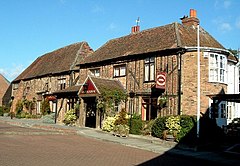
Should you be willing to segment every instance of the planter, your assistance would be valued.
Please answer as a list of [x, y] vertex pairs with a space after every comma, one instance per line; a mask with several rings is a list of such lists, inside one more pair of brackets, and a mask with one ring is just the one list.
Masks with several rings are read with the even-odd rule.
[[123, 137], [128, 137], [129, 135], [129, 127], [126, 125], [118, 125], [114, 127], [113, 134], [114, 136]]
[[167, 141], [176, 141], [177, 131], [173, 131], [173, 133], [170, 133], [169, 130], [164, 130], [163, 133], [163, 139]]

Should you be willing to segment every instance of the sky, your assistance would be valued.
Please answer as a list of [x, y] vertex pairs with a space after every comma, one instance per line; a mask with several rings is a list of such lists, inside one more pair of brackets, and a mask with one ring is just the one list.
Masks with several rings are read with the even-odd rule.
[[86, 41], [95, 51], [109, 40], [130, 34], [131, 27], [135, 25], [138, 17], [140, 18], [140, 30], [161, 26], [175, 22], [181, 23], [180, 18], [189, 14], [190, 9], [197, 9], [197, 16], [200, 21], [200, 26], [202, 27], [226, 48], [236, 49], [240, 48], [240, 13], [239, 8], [240, 4], [240, 0], [166, 0], [168, 1], [160, 0], [87, 0], [0, 0], [0, 73], [4, 75], [10, 82], [14, 79], [35, 60], [40, 56], [57, 49], [77, 42]]

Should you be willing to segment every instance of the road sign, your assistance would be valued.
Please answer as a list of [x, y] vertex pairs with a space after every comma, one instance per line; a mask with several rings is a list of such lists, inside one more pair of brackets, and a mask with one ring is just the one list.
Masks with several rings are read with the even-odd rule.
[[163, 89], [165, 89], [166, 85], [166, 73], [164, 72], [160, 72], [157, 74], [156, 83], [156, 88]]

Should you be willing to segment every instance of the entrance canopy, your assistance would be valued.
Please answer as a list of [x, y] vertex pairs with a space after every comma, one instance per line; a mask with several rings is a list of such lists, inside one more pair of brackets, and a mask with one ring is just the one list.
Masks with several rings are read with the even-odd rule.
[[65, 89], [54, 92], [53, 94], [57, 96], [58, 98], [70, 96], [74, 96], [77, 97], [77, 94], [79, 90], [80, 86], [80, 85], [76, 86], [71, 86]]
[[85, 80], [78, 93], [79, 97], [85, 97], [98, 96], [102, 94], [104, 92], [116, 90], [121, 91], [125, 91], [124, 87], [123, 86], [120, 81], [112, 79], [107, 79], [96, 77], [88, 76], [86, 80]]
[[215, 94], [211, 95], [206, 95], [208, 96], [213, 100], [223, 101], [234, 102], [240, 103], [240, 94]]

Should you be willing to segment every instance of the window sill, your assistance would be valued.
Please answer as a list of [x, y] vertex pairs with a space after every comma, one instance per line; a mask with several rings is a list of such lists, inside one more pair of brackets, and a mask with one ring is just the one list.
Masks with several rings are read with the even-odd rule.
[[154, 80], [150, 81], [145, 81], [142, 83], [152, 83], [156, 81]]
[[113, 78], [126, 77], [126, 75], [121, 75], [123, 76], [113, 76]]

